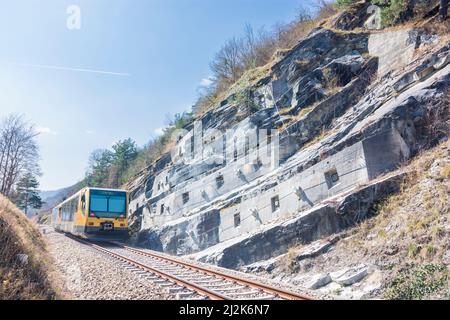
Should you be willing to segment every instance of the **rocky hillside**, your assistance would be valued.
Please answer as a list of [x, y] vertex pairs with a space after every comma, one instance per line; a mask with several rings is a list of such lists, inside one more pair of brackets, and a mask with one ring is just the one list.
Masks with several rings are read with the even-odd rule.
[[287, 253], [270, 260], [244, 267], [247, 272], [256, 273], [305, 287], [340, 298], [369, 298], [414, 299], [433, 298], [450, 299], [450, 275], [448, 267], [450, 258], [450, 142], [446, 141], [431, 150], [422, 153], [417, 158], [394, 173], [404, 175], [399, 192], [388, 197], [373, 208], [373, 217], [357, 226], [343, 232], [307, 245], [292, 246]]
[[27, 218], [8, 200], [0, 195], [0, 300], [29, 300], [54, 299], [62, 297], [56, 288], [56, 280], [52, 265], [52, 261], [46, 250], [46, 246], [44, 241], [39, 232]]
[[[434, 9], [415, 13], [416, 18], [389, 28], [371, 28], [373, 16], [367, 13], [370, 1], [360, 1], [341, 11], [321, 23], [291, 49], [280, 51], [268, 65], [247, 72], [229, 90], [220, 101], [186, 126], [177, 134], [171, 150], [134, 178], [127, 187], [131, 190], [130, 221], [135, 234], [134, 241], [143, 246], [177, 255], [188, 255], [192, 258], [230, 268], [258, 271], [260, 266], [269, 265], [267, 272], [281, 256], [294, 253], [297, 247], [316, 246], [317, 241], [329, 241], [361, 224], [369, 230], [379, 230], [366, 221], [375, 212], [392, 209], [378, 207], [388, 199], [416, 182], [398, 169], [449, 137], [450, 38], [448, 21], [441, 22]], [[415, 246], [416, 256], [424, 255], [423, 251], [445, 253], [444, 242], [421, 243], [410, 229], [404, 231]], [[445, 259], [441, 257], [438, 263], [420, 264], [409, 269], [413, 276], [416, 272], [437, 272], [445, 282]], [[338, 282], [349, 273], [351, 279], [365, 276], [370, 272], [366, 266], [335, 276]], [[445, 179], [439, 178], [431, 181], [445, 188]], [[392, 298], [402, 290], [392, 285]], [[396, 219], [384, 218], [389, 223], [395, 223]], [[402, 21], [407, 16], [399, 16], [396, 21]], [[446, 209], [438, 205], [439, 214]], [[430, 230], [422, 235], [432, 237]], [[425, 297], [412, 294], [404, 297]], [[442, 161], [449, 157], [444, 151]], [[429, 218], [440, 219], [435, 213]], [[340, 286], [345, 286], [347, 280], [342, 280]], [[325, 271], [325, 282], [329, 280]]]

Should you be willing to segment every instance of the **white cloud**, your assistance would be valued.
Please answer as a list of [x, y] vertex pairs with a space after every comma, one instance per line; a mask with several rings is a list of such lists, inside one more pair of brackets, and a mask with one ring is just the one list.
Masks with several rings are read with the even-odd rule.
[[200, 85], [204, 87], [208, 87], [212, 85], [214, 81], [213, 77], [211, 76], [207, 77], [209, 78], [205, 78], [201, 80]]
[[48, 127], [38, 126], [39, 127], [35, 127], [37, 128], [35, 129], [38, 134], [47, 134], [56, 135], [59, 133], [55, 131]]
[[159, 136], [163, 135], [165, 128], [166, 127], [159, 127], [161, 128], [156, 128], [154, 131], [154, 133], [158, 136]]
[[128, 73], [115, 72], [102, 70], [92, 69], [75, 68], [71, 67], [60, 66], [40, 65], [34, 64], [12, 63], [8, 63], [9, 65], [13, 65], [21, 67], [35, 68], [42, 69], [49, 69], [65, 71], [85, 72], [90, 73], [94, 73], [108, 75], [119, 76], [128, 77], [132, 75]]
[[87, 129], [89, 130], [87, 130], [84, 132], [88, 135], [92, 135], [95, 134], [95, 131], [91, 130]]

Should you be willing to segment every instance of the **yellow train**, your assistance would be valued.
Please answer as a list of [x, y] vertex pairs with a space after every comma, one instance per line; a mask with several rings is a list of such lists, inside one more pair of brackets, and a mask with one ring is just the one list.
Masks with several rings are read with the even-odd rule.
[[127, 217], [129, 198], [128, 192], [124, 190], [120, 190], [96, 188], [84, 188], [54, 208], [52, 212], [52, 224], [57, 231], [68, 233], [88, 239], [125, 239], [128, 235], [128, 224]]

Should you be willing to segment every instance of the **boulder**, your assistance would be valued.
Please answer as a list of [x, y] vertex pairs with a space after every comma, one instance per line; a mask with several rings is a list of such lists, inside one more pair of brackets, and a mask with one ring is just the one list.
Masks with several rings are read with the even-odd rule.
[[25, 265], [24, 266], [28, 264], [29, 260], [29, 256], [26, 254], [17, 254], [17, 256], [16, 256], [18, 261], [19, 261], [21, 265]]
[[298, 261], [309, 258], [315, 257], [329, 250], [332, 245], [335, 242], [331, 241], [324, 240], [320, 240], [313, 243], [302, 248], [298, 253], [296, 257], [297, 262]]
[[362, 264], [355, 267], [347, 268], [331, 273], [330, 276], [333, 281], [344, 286], [349, 286], [354, 284], [360, 281], [365, 278], [368, 274], [368, 270], [369, 270], [368, 266]]
[[327, 273], [328, 274], [317, 274], [310, 277], [308, 281], [306, 281], [303, 285], [306, 289], [310, 289], [315, 290], [325, 286], [332, 282], [331, 276]]

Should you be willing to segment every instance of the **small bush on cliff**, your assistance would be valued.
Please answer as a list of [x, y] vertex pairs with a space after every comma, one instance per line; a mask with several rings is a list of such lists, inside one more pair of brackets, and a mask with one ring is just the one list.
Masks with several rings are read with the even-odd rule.
[[438, 291], [448, 284], [449, 274], [449, 270], [444, 265], [428, 264], [423, 265], [416, 265], [408, 266], [398, 274], [398, 276], [391, 281], [385, 294], [386, 299], [401, 300], [406, 300], [421, 299], [429, 295]]
[[407, 0], [372, 0], [372, 4], [381, 6], [381, 23], [383, 27], [391, 26], [397, 23], [400, 18], [402, 14], [407, 8]]
[[349, 6], [357, 1], [358, 0], [337, 0], [336, 2], [336, 6], [339, 8], [344, 8]]

